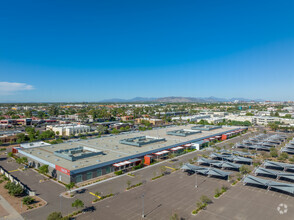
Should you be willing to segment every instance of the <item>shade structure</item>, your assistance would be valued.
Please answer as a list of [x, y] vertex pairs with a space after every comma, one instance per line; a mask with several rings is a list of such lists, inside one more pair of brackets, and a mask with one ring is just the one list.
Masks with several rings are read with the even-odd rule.
[[237, 164], [226, 161], [211, 160], [204, 158], [200, 157], [202, 158], [198, 158], [197, 162], [200, 164], [205, 164], [214, 166], [224, 168], [234, 169], [238, 169], [242, 166], [239, 164]]
[[290, 164], [278, 162], [270, 161], [265, 161], [263, 165], [265, 167], [271, 167], [277, 169], [291, 170], [294, 171], [294, 164]]
[[294, 154], [294, 148], [285, 147], [280, 150], [283, 152], [285, 152], [290, 154]]
[[285, 146], [286, 147], [292, 149], [294, 149], [294, 143], [292, 144], [291, 145], [290, 143]]
[[190, 170], [195, 172], [198, 173], [205, 175], [212, 176], [223, 177], [221, 178], [227, 177], [232, 173], [230, 172], [226, 172], [219, 169], [212, 168], [208, 168], [199, 166], [197, 166], [187, 163], [180, 168], [183, 170]]
[[267, 187], [267, 189], [274, 189], [288, 193], [294, 194], [294, 184], [283, 183], [275, 181], [268, 180], [256, 177], [249, 175], [248, 175], [243, 179], [243, 183], [246, 184], [252, 184]]
[[257, 175], [266, 175], [273, 176], [279, 179], [280, 178], [282, 178], [288, 180], [294, 181], [294, 173], [284, 172], [279, 171], [275, 170], [268, 169], [260, 167], [258, 168], [253, 172]]
[[252, 157], [255, 156], [255, 155], [248, 152], [237, 151], [233, 151], [232, 154], [242, 156], [248, 157]]
[[246, 163], [252, 163], [252, 159], [250, 158], [243, 157], [234, 155], [224, 154], [211, 153], [210, 156], [212, 158], [224, 160], [233, 162]]

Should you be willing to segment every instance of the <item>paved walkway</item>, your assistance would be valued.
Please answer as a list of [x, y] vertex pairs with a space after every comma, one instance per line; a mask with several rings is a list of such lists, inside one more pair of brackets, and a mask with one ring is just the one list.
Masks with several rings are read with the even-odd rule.
[[0, 220], [4, 219], [15, 220], [23, 220], [22, 216], [3, 198], [0, 194], [0, 210], [4, 209], [4, 213], [5, 212], [3, 216], [1, 211]]

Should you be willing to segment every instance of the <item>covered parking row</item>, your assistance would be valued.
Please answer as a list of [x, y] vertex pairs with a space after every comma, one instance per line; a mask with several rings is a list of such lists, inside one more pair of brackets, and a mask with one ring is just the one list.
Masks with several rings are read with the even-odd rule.
[[268, 169], [260, 167], [258, 167], [258, 168], [254, 170], [254, 174], [257, 175], [269, 176], [270, 177], [275, 177], [277, 180], [281, 178], [287, 180], [294, 181], [294, 173], [284, 172]]
[[231, 169], [240, 170], [238, 169], [242, 166], [240, 164], [232, 163], [228, 161], [222, 161], [216, 160], [212, 160], [201, 157], [202, 158], [198, 158], [197, 162], [198, 164], [202, 164], [210, 166], [213, 166], [226, 169]]
[[253, 160], [250, 158], [238, 156], [230, 154], [225, 154], [211, 153], [210, 156], [210, 158], [215, 159], [229, 161], [239, 163], [253, 164], [252, 163]]
[[248, 184], [257, 186], [265, 188], [268, 190], [274, 189], [273, 190], [291, 194], [293, 195], [294, 193], [294, 184], [283, 183], [275, 181], [268, 180], [261, 178], [256, 177], [251, 175], [248, 175], [244, 177], [242, 181], [244, 186], [245, 185]]
[[226, 172], [219, 169], [208, 167], [210, 168], [205, 167], [197, 166], [187, 163], [181, 167], [181, 170], [188, 171], [192, 171], [198, 174], [200, 174], [205, 175], [209, 177], [213, 176], [214, 177], [225, 178], [229, 179], [228, 178], [231, 173], [232, 172]]
[[270, 151], [271, 147], [272, 146], [264, 145], [252, 145], [240, 144], [236, 144], [235, 147], [238, 148], [244, 148], [254, 150]]
[[271, 168], [281, 170], [287, 171], [286, 170], [293, 172], [294, 172], [294, 164], [290, 164], [278, 162], [270, 161], [265, 161], [263, 164], [264, 167], [267, 168]]
[[[287, 147], [282, 148], [281, 151], [284, 152], [291, 154], [294, 154], [294, 148], [290, 148], [286, 146]], [[294, 147], [294, 146], [293, 145], [293, 147]]]

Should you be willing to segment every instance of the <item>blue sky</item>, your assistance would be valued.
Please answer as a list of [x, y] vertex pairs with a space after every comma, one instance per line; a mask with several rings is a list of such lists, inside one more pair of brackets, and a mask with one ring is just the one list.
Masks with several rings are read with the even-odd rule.
[[53, 1], [1, 1], [0, 9], [0, 102], [61, 101], [96, 101], [111, 98], [156, 97], [175, 96], [206, 97], [213, 96], [227, 98], [233, 97], [258, 98], [273, 100], [294, 100], [294, 4], [293, 0], [273, 1], [250, 0], [246, 1], [227, 0], [203, 1], [198, 0], [174, 1], [151, 1]]

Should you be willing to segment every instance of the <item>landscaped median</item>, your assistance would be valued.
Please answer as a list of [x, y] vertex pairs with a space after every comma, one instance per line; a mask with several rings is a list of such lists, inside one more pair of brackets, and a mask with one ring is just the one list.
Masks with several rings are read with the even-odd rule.
[[163, 174], [160, 175], [152, 178], [152, 181], [162, 177], [165, 175]]
[[141, 182], [140, 183], [133, 185], [128, 186], [126, 189], [127, 190], [129, 190], [140, 186], [144, 183]]
[[206, 208], [208, 204], [211, 204], [212, 202], [212, 200], [206, 196], [204, 195], [202, 195], [200, 199], [201, 201], [197, 203], [196, 202], [197, 208], [194, 210], [193, 210], [191, 214], [194, 215], [195, 215], [201, 211], [201, 210]]
[[108, 198], [112, 197], [113, 196], [115, 195], [111, 193], [104, 196], [100, 196], [98, 192], [96, 195], [97, 198], [96, 199], [92, 201], [92, 204], [105, 199]]
[[216, 199], [220, 197], [222, 194], [226, 192], [228, 188], [226, 186], [222, 186], [221, 189], [218, 189], [218, 187], [215, 191], [215, 195], [214, 198], [216, 198]]

